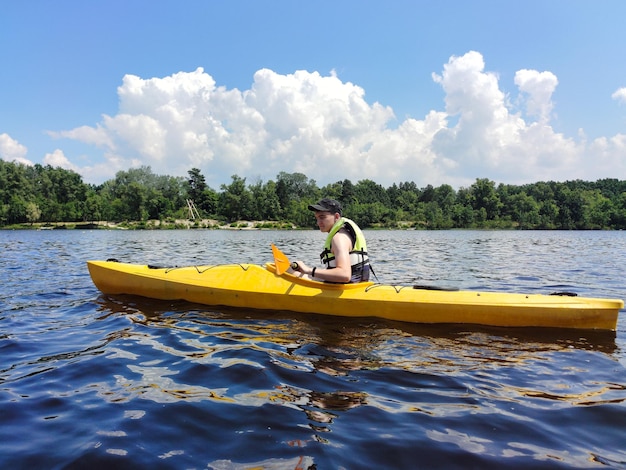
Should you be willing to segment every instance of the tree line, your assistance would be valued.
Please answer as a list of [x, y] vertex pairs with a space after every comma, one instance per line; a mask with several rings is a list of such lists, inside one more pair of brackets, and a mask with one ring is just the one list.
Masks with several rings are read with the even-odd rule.
[[320, 187], [304, 174], [280, 172], [275, 180], [250, 182], [234, 174], [230, 183], [221, 185], [218, 191], [209, 187], [203, 174], [196, 168], [189, 169], [187, 178], [154, 174], [149, 166], [118, 172], [114, 178], [99, 185], [86, 184], [78, 173], [63, 168], [37, 164], [33, 166], [0, 160], [0, 226], [40, 223], [111, 221], [117, 223], [126, 221], [141, 222], [186, 219], [196, 215], [200, 219], [214, 219], [227, 223], [243, 220], [276, 222], [304, 228], [313, 227], [313, 220], [307, 206], [323, 197], [338, 199], [344, 205], [344, 214], [363, 227], [446, 229], [458, 228], [583, 229], [626, 229], [626, 181], [609, 178], [591, 182], [579, 180], [560, 182], [549, 181], [522, 185], [497, 184], [489, 179], [479, 177], [472, 185], [456, 190], [449, 185], [419, 187], [413, 182], [395, 183], [387, 188], [369, 179], [353, 183], [347, 179]]

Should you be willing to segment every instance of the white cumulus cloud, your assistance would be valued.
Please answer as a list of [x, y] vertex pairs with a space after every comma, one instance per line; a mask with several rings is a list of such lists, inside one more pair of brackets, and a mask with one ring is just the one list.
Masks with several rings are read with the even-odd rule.
[[64, 154], [63, 150], [57, 149], [51, 153], [46, 154], [43, 161], [45, 165], [49, 165], [53, 167], [60, 167], [65, 169], [74, 171], [78, 172], [78, 167], [70, 162]]
[[12, 138], [7, 133], [2, 133], [0, 136], [0, 158], [6, 161], [12, 161], [32, 166], [33, 164], [30, 160], [26, 159], [27, 152], [27, 148]]
[[626, 87], [622, 87], [617, 90], [611, 95], [612, 99], [613, 99], [621, 103], [626, 104]]
[[551, 106], [550, 96], [556, 83], [556, 77], [550, 74], [527, 70], [516, 73], [516, 83], [528, 97], [527, 105], [529, 113], [540, 117], [539, 121], [527, 122], [518, 114], [512, 112], [507, 103], [507, 97], [500, 89], [498, 76], [494, 73], [484, 71], [485, 65], [482, 55], [477, 52], [470, 52], [460, 57], [452, 57], [445, 66], [442, 75], [433, 75], [434, 80], [441, 85], [445, 93], [446, 112], [457, 120], [456, 124], [439, 131], [432, 145], [438, 154], [455, 162], [454, 170], [447, 173], [458, 181], [468, 177], [486, 177], [502, 182], [513, 183], [537, 181], [541, 179], [559, 179], [583, 177], [576, 164], [583, 149], [572, 140], [554, 132], [548, 123]]
[[[213, 188], [230, 181], [231, 175], [269, 180], [281, 172], [302, 172], [322, 185], [345, 179], [353, 180], [370, 179], [384, 185], [412, 180], [419, 185], [448, 183], [457, 186], [472, 184], [476, 177], [514, 184], [550, 179], [561, 180], [579, 178], [590, 179], [624, 174], [623, 136], [606, 137], [589, 143], [580, 137], [574, 138], [555, 132], [551, 124], [554, 111], [553, 94], [559, 81], [552, 72], [522, 69], [516, 72], [514, 82], [519, 91], [518, 112], [511, 108], [509, 97], [501, 90], [498, 74], [487, 70], [483, 56], [479, 52], [471, 51], [461, 56], [453, 56], [433, 78], [445, 93], [444, 110], [433, 109], [422, 118], [408, 118], [398, 123], [392, 109], [380, 103], [368, 103], [364, 89], [350, 82], [343, 82], [333, 71], [328, 75], [301, 70], [285, 75], [266, 69], [257, 70], [249, 89], [241, 91], [220, 86], [202, 68], [161, 78], [143, 78], [127, 74], [118, 90], [119, 112], [112, 116], [105, 115], [97, 125], [50, 133], [56, 137], [77, 140], [101, 148], [105, 160], [77, 170], [90, 181], [100, 182], [113, 177], [116, 171], [149, 164], [155, 173], [184, 177], [192, 167], [200, 168]], [[622, 100], [619, 90], [612, 97]]]
[[521, 91], [528, 96], [526, 104], [528, 115], [537, 117], [540, 123], [547, 123], [550, 119], [553, 107], [552, 96], [558, 84], [558, 78], [552, 73], [547, 71], [541, 72], [524, 69], [516, 72], [514, 81]]

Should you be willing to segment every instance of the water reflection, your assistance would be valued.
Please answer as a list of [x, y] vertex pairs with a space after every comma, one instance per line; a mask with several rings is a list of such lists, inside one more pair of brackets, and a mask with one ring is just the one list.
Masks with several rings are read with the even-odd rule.
[[[615, 336], [605, 332], [551, 331], [544, 329], [506, 329], [459, 326], [412, 325], [373, 319], [357, 319], [298, 314], [277, 311], [261, 312], [242, 309], [212, 309], [183, 302], [164, 302], [123, 296], [115, 298], [101, 297], [98, 301], [101, 312], [120, 314], [135, 326], [110, 337], [107, 359], [120, 362], [114, 384], [100, 384], [100, 396], [112, 402], [126, 401], [139, 397], [161, 403], [210, 401], [241, 406], [277, 405], [297, 408], [304, 413], [308, 425], [320, 440], [343, 413], [362, 406], [369, 406], [390, 413], [421, 413], [431, 416], [458, 416], [469, 412], [511, 414], [506, 403], [520, 403], [536, 409], [553, 407], [555, 403], [580, 406], [622, 402], [626, 399], [625, 386], [607, 381], [585, 382], [587, 354], [593, 354], [595, 365], [600, 361], [614, 362]], [[323, 376], [343, 378], [345, 389], [327, 390]], [[383, 386], [390, 380], [396, 385], [389, 391]], [[513, 412], [518, 420], [525, 417]], [[571, 363], [581, 364], [573, 369]]]
[[261, 461], [246, 463], [238, 463], [231, 460], [221, 460], [208, 463], [208, 468], [212, 470], [247, 470], [260, 469], [295, 470], [314, 470], [317, 468], [314, 462], [314, 459], [308, 456], [301, 456], [288, 459], [278, 459], [274, 458]]
[[[565, 330], [471, 327], [460, 325], [415, 325], [368, 318], [352, 319], [288, 313], [212, 308], [180, 302], [153, 302], [135, 298], [104, 298], [96, 291], [84, 266], [85, 260], [113, 257], [130, 262], [170, 265], [266, 262], [271, 258], [270, 243], [274, 242], [293, 258], [316, 260], [324, 236], [318, 232], [240, 232], [198, 231], [142, 232], [62, 231], [12, 233], [0, 232], [5, 278], [0, 286], [2, 329], [0, 333], [3, 432], [0, 438], [0, 453], [7, 467], [99, 467], [245, 468], [255, 464], [262, 467], [381, 468], [443, 467], [469, 461], [474, 468], [624, 466], [623, 426], [626, 395], [623, 312], [616, 333]], [[436, 284], [521, 292], [570, 290], [599, 297], [625, 298], [622, 273], [626, 258], [626, 238], [623, 233], [370, 231], [366, 234], [378, 276], [383, 282]]]

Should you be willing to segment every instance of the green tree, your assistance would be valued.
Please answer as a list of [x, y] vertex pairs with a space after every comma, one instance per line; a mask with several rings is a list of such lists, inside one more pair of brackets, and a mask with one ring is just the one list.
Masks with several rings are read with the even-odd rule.
[[432, 201], [435, 195], [435, 191], [433, 186], [429, 184], [426, 187], [422, 189], [421, 194], [419, 198], [419, 202], [422, 202], [427, 203]]
[[452, 217], [453, 223], [455, 228], [469, 228], [473, 226], [474, 220], [474, 211], [471, 206], [458, 203], [453, 206], [452, 211]]
[[24, 199], [33, 194], [34, 191], [32, 178], [27, 178], [27, 166], [21, 163], [9, 162], [0, 159], [0, 203], [5, 204], [9, 204], [12, 198], [16, 196]]
[[344, 206], [349, 206], [355, 202], [355, 189], [353, 183], [348, 179], [344, 179], [341, 185], [341, 193], [339, 199]]
[[[470, 190], [472, 207], [479, 215], [478, 220], [482, 221], [498, 219], [502, 205], [499, 197], [495, 189], [495, 183], [487, 179], [482, 179], [478, 178], [475, 183], [471, 185]], [[484, 215], [482, 215], [482, 210], [484, 210]]]
[[583, 191], [582, 196], [584, 203], [584, 214], [583, 218], [585, 225], [583, 228], [598, 229], [608, 228], [609, 226], [615, 210], [613, 202], [602, 194], [597, 188], [593, 190]]
[[85, 202], [84, 211], [84, 220], [93, 222], [102, 220], [103, 216], [102, 210], [103, 204], [102, 197], [92, 188], [90, 188], [87, 193], [87, 198]]
[[194, 201], [195, 204], [201, 204], [204, 192], [208, 187], [204, 176], [198, 168], [193, 168], [188, 171], [189, 178], [187, 179], [188, 189], [188, 197]]
[[452, 224], [451, 219], [447, 219], [444, 215], [443, 211], [435, 201], [431, 201], [424, 204], [425, 208], [424, 213], [425, 217], [425, 221], [428, 229], [439, 229], [450, 228]]
[[310, 198], [311, 201], [316, 200], [322, 197], [326, 197], [331, 198], [337, 200], [341, 202], [344, 209], [348, 204], [343, 198], [343, 181], [337, 181], [337, 182], [329, 184], [319, 189], [318, 193], [319, 197], [317, 196]]
[[533, 197], [529, 196], [523, 191], [516, 194], [510, 198], [511, 207], [513, 220], [519, 224], [519, 228], [524, 229], [531, 229], [536, 227], [540, 222], [540, 207]]
[[224, 217], [227, 221], [232, 222], [238, 220], [251, 220], [252, 210], [253, 206], [251, 193], [247, 188], [245, 183], [246, 179], [233, 174], [231, 184], [227, 185], [221, 185], [222, 192], [220, 195], [219, 214]]
[[[308, 179], [303, 173], [292, 173], [280, 172], [277, 178], [276, 185], [276, 193], [280, 203], [282, 218], [293, 222], [301, 218], [300, 214], [302, 207], [307, 208], [308, 204], [313, 202], [319, 199], [320, 192], [314, 179]], [[311, 220], [307, 216], [305, 220]]]
[[571, 190], [566, 184], [557, 185], [555, 192], [555, 201], [559, 210], [556, 222], [557, 227], [561, 229], [570, 230], [581, 228], [584, 224], [584, 202], [580, 193]]
[[365, 203], [357, 202], [350, 206], [349, 210], [344, 214], [348, 217], [355, 221], [361, 228], [365, 228], [373, 226], [382, 222], [387, 214], [388, 208], [383, 204], [379, 202]]
[[614, 208], [615, 208], [612, 218], [612, 227], [620, 230], [626, 229], [626, 191], [625, 191], [615, 196]]
[[270, 220], [274, 221], [279, 220], [281, 211], [280, 202], [276, 193], [276, 182], [270, 181], [265, 184], [259, 181], [255, 184], [249, 187], [252, 197], [253, 214], [252, 217], [255, 220]]
[[283, 210], [289, 206], [291, 201], [309, 200], [313, 200], [317, 198], [319, 193], [315, 180], [310, 179], [301, 173], [292, 173], [280, 172], [277, 177], [276, 188], [276, 192]]
[[7, 222], [10, 224], [16, 224], [24, 222], [28, 219], [26, 218], [27, 208], [27, 203], [20, 195], [12, 196], [8, 205]]
[[193, 168], [188, 173], [189, 177], [187, 180], [187, 195], [194, 203], [197, 209], [201, 211], [206, 215], [217, 214], [218, 194], [207, 185], [205, 178], [197, 168]]
[[379, 184], [369, 179], [365, 179], [358, 182], [354, 187], [354, 194], [355, 200], [362, 204], [367, 203], [379, 203], [386, 207], [390, 207], [390, 200], [386, 190]]
[[25, 213], [27, 221], [32, 225], [40, 219], [41, 213], [39, 208], [36, 203], [32, 202], [27, 202], [25, 209]]
[[556, 221], [558, 217], [559, 213], [559, 208], [553, 200], [545, 200], [539, 204], [539, 220], [538, 224], [536, 228], [541, 229], [556, 229]]
[[126, 209], [127, 220], [143, 221], [147, 219], [147, 212], [145, 208], [146, 194], [145, 186], [142, 186], [138, 181], [133, 181], [125, 186], [121, 192], [120, 199]]

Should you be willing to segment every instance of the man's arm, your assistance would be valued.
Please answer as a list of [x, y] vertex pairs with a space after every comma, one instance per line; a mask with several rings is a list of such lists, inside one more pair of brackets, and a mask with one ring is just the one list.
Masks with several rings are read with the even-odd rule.
[[[331, 269], [315, 268], [314, 279], [318, 280], [342, 283], [346, 283], [350, 281], [352, 275], [352, 271], [349, 254], [353, 247], [351, 237], [345, 233], [339, 232], [333, 237], [331, 245], [331, 251], [335, 256], [336, 267]], [[313, 277], [313, 268], [311, 268], [299, 259], [298, 263], [300, 272]]]

